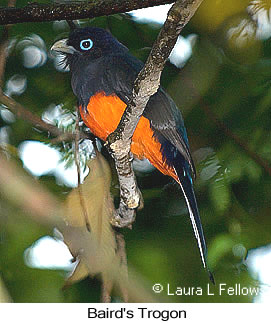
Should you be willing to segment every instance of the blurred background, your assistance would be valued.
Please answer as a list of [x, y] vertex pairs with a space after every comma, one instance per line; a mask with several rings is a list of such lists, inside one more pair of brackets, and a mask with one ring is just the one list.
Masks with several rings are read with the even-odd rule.
[[[216, 295], [166, 295], [165, 289], [162, 293], [166, 302], [270, 302], [271, 284], [271, 114], [271, 38], [270, 2], [258, 0], [204, 0], [198, 11], [183, 31], [162, 75], [162, 84], [175, 101], [183, 114], [197, 171], [195, 188], [209, 252], [208, 258], [218, 286], [209, 289]], [[122, 230], [126, 241], [128, 264], [143, 278], [147, 290], [151, 293], [153, 284], [170, 285], [173, 291], [178, 287], [202, 287], [205, 291], [209, 279], [203, 268], [184, 199], [178, 186], [170, 179], [160, 174], [147, 163], [134, 163], [145, 204], [144, 209], [137, 214], [137, 218], [132, 230]], [[99, 302], [101, 285], [98, 278], [87, 278], [62, 291], [65, 279], [74, 266], [71, 262], [72, 257], [64, 243], [54, 237], [52, 230], [31, 219], [0, 192], [0, 274], [5, 291], [14, 302]], [[70, 75], [61, 62], [61, 58], [50, 55], [50, 47], [56, 40], [67, 36], [70, 26], [64, 21], [45, 23], [25, 23], [12, 26], [9, 32], [8, 55], [3, 87], [5, 93], [42, 119], [65, 129], [74, 129], [76, 100], [70, 86]], [[72, 145], [68, 143], [52, 144], [47, 133], [39, 131], [0, 105], [0, 149], [22, 169], [31, 175], [34, 181], [41, 183], [57, 200], [64, 201], [67, 194], [77, 183], [77, 174], [73, 159]], [[81, 26], [94, 26], [107, 28], [141, 60], [145, 60], [171, 6], [161, 6], [118, 15], [78, 21]], [[258, 295], [218, 294], [218, 287], [222, 283], [234, 288], [238, 283], [242, 287], [259, 287]], [[80, 155], [89, 154], [91, 147], [86, 141], [80, 145]], [[117, 196], [117, 178], [113, 175], [112, 193]], [[26, 202], [30, 199], [26, 192], [18, 188]], [[21, 0], [17, 6], [26, 5], [28, 1]], [[7, 6], [6, 1], [0, 0], [0, 6]]]

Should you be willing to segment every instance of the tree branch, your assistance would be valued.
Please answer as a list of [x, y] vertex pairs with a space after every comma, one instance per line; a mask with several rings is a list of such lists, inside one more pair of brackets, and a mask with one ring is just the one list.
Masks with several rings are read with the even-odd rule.
[[79, 112], [79, 108], [77, 108], [76, 128], [75, 132], [74, 149], [74, 154], [75, 162], [77, 170], [78, 192], [81, 208], [85, 221], [86, 227], [89, 232], [91, 232], [91, 229], [90, 224], [88, 218], [87, 206], [86, 205], [84, 196], [82, 191], [81, 180], [80, 158], [79, 153], [80, 130], [79, 127], [79, 117], [80, 113]]
[[223, 121], [219, 120], [219, 119], [211, 109], [203, 102], [202, 101], [201, 108], [211, 121], [214, 122], [217, 127], [237, 145], [255, 162], [264, 169], [265, 172], [270, 176], [271, 176], [271, 169], [270, 162], [269, 162], [265, 159], [259, 155], [249, 147], [247, 143], [241, 139], [241, 138], [231, 131]]
[[181, 31], [191, 18], [203, 0], [177, 0], [168, 13], [167, 19], [156, 40], [144, 67], [140, 72], [135, 81], [133, 91], [132, 98], [126, 109], [116, 130], [107, 137], [107, 145], [110, 152], [115, 160], [116, 167], [118, 174], [120, 185], [120, 193], [121, 197], [119, 211], [115, 218], [117, 225], [121, 227], [130, 225], [134, 221], [135, 215], [134, 209], [138, 207], [140, 202], [140, 193], [136, 183], [135, 176], [131, 164], [130, 147], [133, 134], [140, 118], [150, 97], [157, 92], [160, 84], [160, 77], [165, 64], [174, 46]]
[[189, 91], [192, 98], [197, 98], [200, 104], [199, 106], [211, 122], [212, 121], [216, 126], [220, 130], [238, 146], [255, 162], [271, 177], [271, 166], [269, 161], [260, 155], [255, 151], [251, 149], [247, 143], [233, 132], [223, 120], [220, 120], [213, 110], [211, 109], [206, 101], [199, 92], [195, 86], [192, 80], [188, 77], [186, 80]]
[[84, 2], [65, 4], [41, 4], [33, 2], [21, 8], [4, 8], [0, 9], [0, 25], [30, 22], [40, 22], [60, 20], [72, 20], [90, 18], [127, 12], [133, 10], [166, 4], [173, 3], [173, 0], [92, 0], [88, 2]]
[[[43, 131], [46, 131], [56, 138], [51, 141], [55, 143], [62, 141], [70, 141], [75, 140], [76, 134], [69, 132], [65, 132], [56, 126], [45, 122], [38, 116], [34, 114], [19, 103], [4, 94], [0, 88], [0, 103], [7, 107], [7, 109], [14, 113], [17, 117], [22, 119], [30, 123], [35, 127]], [[80, 132], [80, 139], [93, 139], [90, 134], [84, 132]]]

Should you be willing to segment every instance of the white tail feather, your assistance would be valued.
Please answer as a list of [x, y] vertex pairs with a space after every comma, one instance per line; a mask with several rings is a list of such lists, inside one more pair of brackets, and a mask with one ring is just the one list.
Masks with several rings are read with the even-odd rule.
[[[194, 215], [191, 208], [188, 198], [183, 187], [182, 183], [179, 180], [179, 183], [181, 187], [183, 194], [185, 198], [187, 207], [188, 207], [190, 218], [193, 228], [195, 236], [197, 240], [198, 247], [200, 251], [200, 254], [201, 258], [204, 268], [206, 268], [206, 265], [204, 253], [200, 237], [199, 233], [195, 220]], [[176, 175], [177, 173], [175, 169]]]

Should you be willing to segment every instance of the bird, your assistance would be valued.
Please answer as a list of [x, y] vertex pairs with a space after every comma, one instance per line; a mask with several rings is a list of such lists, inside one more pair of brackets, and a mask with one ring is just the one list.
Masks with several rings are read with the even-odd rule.
[[[118, 41], [111, 33], [104, 29], [96, 27], [77, 28], [71, 30], [68, 38], [58, 40], [51, 46], [51, 51], [58, 52], [64, 55], [64, 62], [71, 72], [71, 86], [74, 93], [77, 98], [80, 114], [83, 121], [93, 134], [105, 142], [109, 134], [116, 129], [127, 105], [131, 101], [134, 82], [139, 72], [144, 66], [143, 62], [130, 54], [128, 48]], [[160, 86], [158, 90], [149, 100], [133, 134], [131, 146], [131, 151], [134, 157], [141, 159], [146, 158], [157, 169], [162, 173], [171, 177], [179, 184], [183, 193], [198, 246], [203, 266], [208, 272], [210, 280], [214, 283], [214, 278], [207, 264], [207, 248], [193, 186], [193, 180], [196, 174], [194, 163], [191, 154], [186, 130], [180, 110], [166, 91]]]

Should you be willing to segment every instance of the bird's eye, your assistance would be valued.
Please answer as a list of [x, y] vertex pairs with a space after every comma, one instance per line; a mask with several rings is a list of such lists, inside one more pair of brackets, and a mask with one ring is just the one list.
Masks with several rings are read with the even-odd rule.
[[82, 40], [80, 43], [80, 48], [85, 51], [91, 49], [93, 45], [93, 41], [90, 39], [84, 39], [86, 40]]

